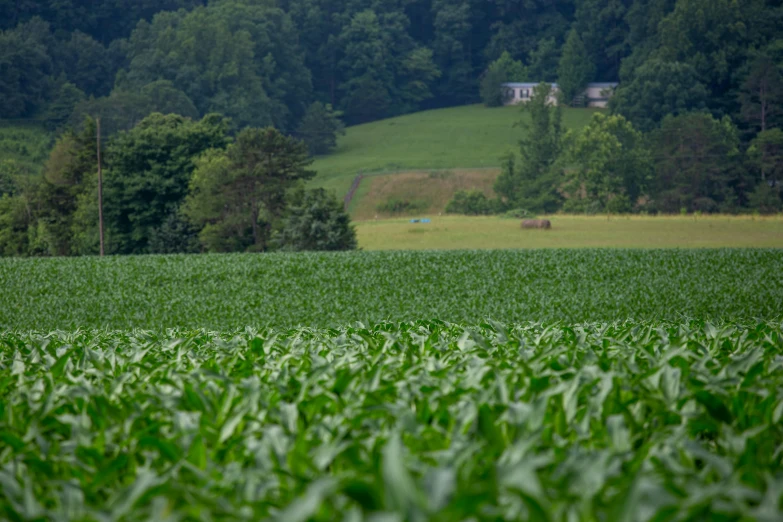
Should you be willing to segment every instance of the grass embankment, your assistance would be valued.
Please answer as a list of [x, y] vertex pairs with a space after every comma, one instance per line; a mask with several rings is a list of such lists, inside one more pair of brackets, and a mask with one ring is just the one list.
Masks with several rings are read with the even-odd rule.
[[443, 211], [455, 192], [459, 190], [479, 189], [489, 197], [494, 197], [493, 185], [500, 170], [493, 168], [486, 169], [438, 170], [419, 172], [410, 172], [369, 176], [363, 180], [349, 209], [353, 219], [362, 220], [381, 218], [400, 217], [400, 212], [392, 212], [389, 207], [393, 203], [408, 205], [408, 209], [401, 214], [436, 214]]
[[619, 248], [681, 248], [760, 247], [783, 248], [783, 217], [719, 216], [658, 216], [654, 217], [634, 216], [575, 216], [557, 215], [549, 217], [552, 222], [552, 230], [524, 230], [520, 228], [520, 220], [495, 217], [433, 216], [430, 223], [411, 223], [410, 218], [357, 222], [357, 230], [360, 247], [367, 250], [475, 249], [612, 247]]
[[[518, 142], [525, 132], [524, 128], [513, 126], [520, 120], [524, 121], [530, 117], [521, 112], [519, 107], [486, 108], [480, 104], [453, 108], [425, 111], [348, 128], [347, 134], [339, 139], [337, 149], [330, 155], [318, 158], [312, 167], [319, 173], [311, 184], [334, 190], [340, 198], [347, 193], [355, 176], [359, 173], [436, 169], [468, 169], [500, 166], [500, 156], [510, 151], [516, 151]], [[580, 128], [588, 123], [596, 109], [564, 109], [564, 125], [568, 128]]]

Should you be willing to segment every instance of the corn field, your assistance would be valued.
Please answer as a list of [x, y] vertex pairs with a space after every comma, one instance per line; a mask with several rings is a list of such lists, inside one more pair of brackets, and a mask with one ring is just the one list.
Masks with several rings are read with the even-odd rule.
[[781, 253], [774, 251], [557, 251], [396, 254], [172, 257], [0, 261], [0, 520], [23, 521], [424, 521], [783, 521], [783, 339]]

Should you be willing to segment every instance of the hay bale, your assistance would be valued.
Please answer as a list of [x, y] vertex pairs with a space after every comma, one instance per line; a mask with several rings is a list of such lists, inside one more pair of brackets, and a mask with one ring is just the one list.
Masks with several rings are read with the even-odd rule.
[[523, 220], [521, 224], [521, 228], [526, 229], [551, 229], [551, 223], [549, 220], [541, 219], [529, 219], [527, 220]]

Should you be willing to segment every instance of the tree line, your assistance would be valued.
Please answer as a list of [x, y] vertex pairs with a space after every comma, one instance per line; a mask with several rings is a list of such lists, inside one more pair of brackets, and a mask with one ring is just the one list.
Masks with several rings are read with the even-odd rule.
[[[522, 125], [526, 127], [518, 153], [503, 158], [501, 172], [495, 184], [496, 199], [487, 198], [481, 191], [461, 191], [448, 203], [447, 212], [469, 214], [490, 214], [504, 212], [517, 216], [556, 212], [589, 213], [734, 213], [747, 212], [776, 213], [782, 209], [781, 186], [783, 182], [783, 131], [779, 128], [768, 128], [758, 132], [745, 147], [742, 142], [742, 131], [728, 115], [718, 118], [706, 110], [694, 110], [668, 114], [645, 132], [634, 126], [634, 120], [615, 110], [614, 114], [598, 112], [584, 129], [566, 131], [562, 123], [562, 105], [549, 102], [554, 95], [552, 84], [542, 83], [533, 89], [533, 97], [522, 109], [528, 116]], [[625, 101], [613, 101], [614, 108]]]
[[[197, 167], [238, 177], [231, 155], [243, 142], [245, 129], [276, 129], [281, 136], [302, 139], [311, 155], [330, 152], [344, 123], [356, 124], [417, 110], [485, 101], [489, 106], [503, 103], [500, 84], [506, 81], [558, 82], [568, 104], [588, 81], [620, 81], [609, 116], [598, 117], [580, 136], [566, 134], [560, 123], [559, 108], [530, 106], [533, 127], [516, 158], [506, 158], [497, 189], [499, 201], [485, 207], [536, 211], [629, 209], [639, 211], [774, 211], [780, 208], [781, 125], [783, 121], [783, 7], [780, 0], [343, 0], [64, 0], [35, 2], [0, 0], [0, 120], [42, 120], [60, 136], [42, 182], [20, 188], [20, 177], [0, 171], [2, 232], [11, 252], [89, 252], [87, 225], [94, 222], [90, 205], [93, 178], [86, 167], [91, 118], [99, 117], [108, 138], [107, 166], [117, 177], [106, 193], [127, 208], [111, 219], [114, 252], [160, 251], [180, 231], [201, 249], [272, 248], [271, 234], [280, 233], [281, 203], [269, 199], [258, 209], [237, 204], [245, 212], [258, 212], [258, 229], [230, 225], [236, 214], [221, 206], [220, 219], [188, 213], [188, 198], [198, 198], [199, 188], [190, 186]], [[178, 127], [199, 145], [181, 144], [172, 157], [150, 171], [143, 145], [132, 151], [157, 113], [183, 118]], [[158, 198], [133, 180], [141, 172], [153, 172], [170, 199]], [[216, 118], [221, 118], [222, 145], [197, 132]], [[238, 242], [219, 244], [219, 234], [227, 234]], [[75, 158], [83, 158], [85, 168], [67, 167]], [[268, 204], [276, 208], [269, 222], [263, 222]], [[286, 209], [291, 205], [293, 190], [286, 190]], [[166, 135], [164, 124], [148, 133]], [[213, 150], [226, 151], [223, 160], [215, 159]], [[227, 198], [231, 190], [212, 186]], [[242, 240], [230, 236], [242, 227]]]
[[[295, 133], [314, 101], [341, 111], [349, 125], [427, 108], [473, 103], [480, 99], [482, 79], [558, 82], [567, 95], [587, 81], [621, 81], [617, 109], [643, 131], [667, 115], [704, 107], [717, 117], [731, 116], [744, 132], [765, 125], [774, 125], [780, 114], [751, 115], [741, 112], [741, 92], [749, 80], [758, 87], [745, 95], [779, 102], [780, 81], [766, 70], [781, 67], [783, 12], [780, 0], [167, 0], [159, 1], [77, 0], [30, 2], [0, 0], [0, 118], [37, 117], [59, 125], [63, 122], [80, 123], [84, 114], [110, 116], [127, 131], [150, 112], [172, 112], [198, 118], [215, 111], [231, 118], [237, 128], [273, 126], [285, 132]], [[503, 58], [520, 66], [497, 67]], [[761, 79], [772, 82], [765, 91]]]
[[[303, 183], [316, 174], [308, 168], [312, 160], [304, 143], [271, 127], [261, 128], [247, 127], [231, 136], [230, 121], [221, 115], [209, 114], [198, 121], [175, 114], [150, 114], [129, 131], [122, 131], [109, 140], [102, 153], [106, 176], [102, 177], [105, 250], [111, 254], [182, 253], [287, 250], [344, 250], [356, 248], [356, 234], [340, 201], [322, 189], [305, 190]], [[98, 254], [100, 240], [99, 221], [97, 122], [88, 117], [78, 131], [65, 130], [55, 143], [40, 180], [27, 181], [0, 176], [0, 256], [57, 256]]]

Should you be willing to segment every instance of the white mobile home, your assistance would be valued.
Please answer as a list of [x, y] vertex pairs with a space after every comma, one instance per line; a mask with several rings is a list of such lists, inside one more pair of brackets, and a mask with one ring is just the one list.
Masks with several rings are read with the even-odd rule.
[[[608, 102], [619, 83], [611, 82], [597, 82], [588, 84], [583, 95], [585, 107], [593, 107], [604, 108], [608, 106]], [[539, 83], [506, 83], [502, 85], [506, 96], [506, 105], [514, 105], [527, 102], [533, 97], [533, 90]], [[559, 89], [557, 83], [552, 83], [552, 93], [548, 99], [548, 103], [553, 104], [558, 104], [557, 96]]]

